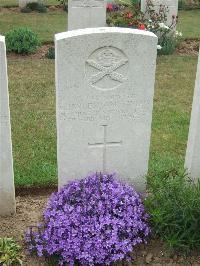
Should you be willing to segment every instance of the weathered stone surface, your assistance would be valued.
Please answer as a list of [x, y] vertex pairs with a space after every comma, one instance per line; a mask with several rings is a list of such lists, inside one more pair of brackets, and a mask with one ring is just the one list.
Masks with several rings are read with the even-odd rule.
[[[157, 12], [159, 11], [160, 5], [164, 5], [168, 7], [169, 9], [169, 11], [167, 15], [167, 23], [166, 21], [167, 26], [171, 26], [172, 22], [172, 17], [174, 14], [175, 18], [178, 14], [178, 0], [152, 0], [153, 5], [154, 3], [155, 11]], [[146, 11], [146, 8], [147, 0], [141, 0], [141, 11], [144, 12]]]
[[192, 178], [200, 178], [200, 55], [199, 55], [197, 71], [196, 78], [194, 94], [193, 101], [191, 117], [189, 133], [187, 148], [185, 162], [185, 167], [188, 171]]
[[102, 27], [106, 26], [106, 0], [69, 0], [68, 3], [68, 30], [80, 29], [87, 28]]
[[10, 119], [9, 104], [8, 89], [7, 68], [6, 55], [5, 42], [5, 38], [2, 36], [0, 36], [0, 215], [10, 215], [15, 213], [15, 202], [14, 181], [13, 166], [12, 151], [11, 134]]
[[123, 179], [133, 183], [138, 191], [145, 191], [145, 176], [148, 168], [149, 150], [154, 89], [155, 70], [157, 49], [157, 38], [153, 33], [125, 28], [97, 28], [72, 31], [55, 35], [56, 53], [56, 75], [57, 109], [58, 167], [59, 187], [73, 179], [83, 177], [91, 171], [111, 172], [117, 171]]
[[23, 8], [24, 6], [25, 8], [26, 4], [34, 2], [38, 2], [38, 0], [19, 0], [19, 7]]

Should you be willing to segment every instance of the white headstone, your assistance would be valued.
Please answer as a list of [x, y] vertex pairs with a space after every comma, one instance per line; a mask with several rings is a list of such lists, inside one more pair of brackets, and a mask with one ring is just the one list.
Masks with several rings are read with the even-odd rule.
[[197, 71], [195, 87], [193, 101], [191, 117], [189, 133], [185, 163], [185, 167], [192, 178], [199, 178], [200, 180], [200, 55], [199, 55]]
[[12, 153], [11, 132], [10, 120], [9, 103], [8, 90], [7, 67], [6, 57], [5, 38], [2, 36], [0, 36], [0, 215], [10, 215], [15, 213], [15, 198], [14, 183], [13, 164]]
[[[167, 26], [171, 26], [172, 24], [172, 16], [175, 16], [175, 18], [178, 14], [178, 0], [151, 0], [154, 6], [156, 12], [158, 12], [160, 8], [160, 5], [164, 5], [164, 6], [168, 7], [169, 12], [167, 14], [167, 20], [166, 22]], [[141, 0], [141, 11], [144, 12], [146, 11], [147, 0]]]
[[106, 26], [106, 0], [69, 0], [68, 3], [68, 30], [80, 29], [87, 28], [102, 27]]
[[132, 182], [138, 191], [145, 191], [145, 178], [148, 168], [149, 150], [153, 102], [155, 72], [157, 49], [157, 37], [152, 33], [133, 29], [108, 27], [104, 28], [86, 29], [57, 34], [55, 38], [56, 50], [56, 79], [57, 101], [57, 136], [58, 166], [59, 186], [66, 184], [69, 180], [84, 176], [91, 172], [118, 172], [123, 179]]
[[19, 7], [23, 8], [24, 7], [29, 3], [38, 2], [38, 0], [19, 0]]

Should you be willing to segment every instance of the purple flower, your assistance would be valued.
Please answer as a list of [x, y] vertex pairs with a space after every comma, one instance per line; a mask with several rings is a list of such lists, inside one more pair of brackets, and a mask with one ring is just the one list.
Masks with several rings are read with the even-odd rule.
[[73, 181], [58, 192], [53, 194], [50, 199], [44, 212], [44, 224], [39, 226], [37, 231], [29, 230], [26, 235], [26, 241], [31, 252], [35, 252], [39, 256], [55, 256], [59, 258], [59, 265], [63, 265], [66, 263], [73, 266], [77, 262], [84, 266], [91, 265], [109, 265], [117, 260], [128, 259], [128, 255], [136, 245], [146, 242], [146, 238], [149, 234], [150, 230], [147, 223], [148, 215], [146, 214], [140, 197], [131, 186], [121, 183], [116, 179], [114, 174], [102, 174], [96, 173], [85, 177], [87, 178], [77, 181]]

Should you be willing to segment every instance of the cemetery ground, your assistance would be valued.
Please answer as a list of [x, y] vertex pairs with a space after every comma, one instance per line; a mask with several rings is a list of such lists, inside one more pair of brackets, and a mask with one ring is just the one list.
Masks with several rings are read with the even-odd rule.
[[[27, 227], [36, 224], [51, 192], [56, 189], [57, 179], [56, 152], [56, 134], [54, 60], [45, 59], [42, 49], [39, 55], [23, 56], [8, 55], [8, 69], [12, 133], [15, 179], [17, 198], [17, 216], [0, 219], [0, 236], [12, 236], [22, 244], [22, 236]], [[183, 166], [187, 140], [196, 71], [198, 48], [188, 55], [186, 46], [186, 53], [158, 57], [157, 66], [151, 143], [149, 173], [150, 176], [157, 176], [164, 171], [183, 171]], [[30, 14], [23, 14], [15, 9], [0, 9], [0, 28], [1, 34], [5, 34], [13, 25], [17, 27], [26, 25], [38, 34], [43, 44], [51, 46], [54, 33], [65, 31], [67, 22], [66, 13], [59, 9], [43, 14], [34, 13]], [[161, 241], [153, 240], [145, 247], [140, 247], [133, 255], [134, 260], [126, 265], [143, 265], [147, 264], [154, 265], [200, 265], [200, 252], [196, 251], [187, 257], [183, 255], [171, 253]], [[179, 11], [179, 24], [178, 29], [182, 31], [184, 39], [190, 39], [186, 41], [191, 43], [191, 39], [200, 39], [200, 10]], [[45, 265], [42, 260], [35, 259], [26, 255], [23, 265]], [[11, 5], [16, 1], [5, 0], [6, 4]], [[198, 46], [198, 40], [194, 44]], [[4, 2], [0, 0], [0, 5]], [[52, 0], [52, 5], [56, 2]]]
[[[13, 218], [7, 218], [3, 219], [3, 225], [0, 229], [0, 236], [14, 236], [17, 240], [21, 242], [21, 237], [27, 227], [37, 223], [47, 199], [50, 194], [55, 188], [57, 182], [56, 177], [56, 137], [55, 112], [54, 60], [45, 59], [15, 59], [11, 58], [8, 60], [9, 70], [10, 103], [12, 118], [12, 125], [14, 156], [15, 180], [17, 188], [17, 215]], [[174, 55], [159, 57], [158, 61], [156, 79], [156, 86], [154, 102], [153, 125], [151, 148], [150, 172], [153, 176], [166, 169], [178, 169], [183, 167], [184, 157], [186, 146], [196, 68], [197, 56], [182, 56]], [[193, 255], [187, 258], [182, 256], [172, 255], [166, 249], [163, 244], [160, 247], [160, 242], [153, 241], [146, 247], [140, 249], [137, 253], [136, 260], [134, 265], [142, 265], [148, 262], [157, 265], [200, 265], [199, 253]], [[40, 265], [30, 256], [26, 257], [27, 265]], [[21, 188], [26, 186], [26, 190]]]

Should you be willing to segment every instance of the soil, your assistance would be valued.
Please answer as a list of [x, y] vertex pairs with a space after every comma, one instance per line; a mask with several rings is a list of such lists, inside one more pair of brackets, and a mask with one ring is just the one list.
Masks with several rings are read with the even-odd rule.
[[7, 56], [8, 58], [15, 59], [43, 59], [47, 57], [45, 56], [48, 51], [50, 47], [53, 47], [53, 44], [46, 44], [44, 45], [43, 45], [38, 49], [36, 53], [27, 55], [23, 55], [12, 53], [8, 53]]
[[181, 55], [198, 55], [199, 51], [200, 40], [191, 39], [187, 39], [183, 41], [176, 50], [176, 54]]
[[[199, 51], [200, 40], [194, 39], [187, 39], [182, 42], [177, 49], [176, 48], [175, 54], [182, 55], [198, 55]], [[52, 44], [45, 44], [41, 46], [35, 54], [26, 55], [22, 55], [13, 53], [8, 53], [8, 58], [15, 59], [43, 59], [47, 57], [45, 56], [48, 51], [50, 47], [54, 47], [54, 45]]]
[[[24, 256], [23, 261], [23, 265], [30, 266], [39, 266], [46, 265], [44, 259], [39, 259], [35, 257], [31, 257], [26, 251], [23, 240], [23, 236], [28, 227], [36, 225], [39, 220], [41, 220], [43, 210], [48, 199], [50, 195], [50, 188], [45, 195], [45, 190], [41, 195], [34, 193], [32, 193], [36, 195], [25, 195], [28, 191], [21, 194], [19, 190], [17, 198], [16, 196], [17, 207], [17, 211], [16, 215], [12, 217], [0, 217], [0, 237], [14, 237], [23, 247], [23, 252]], [[135, 250], [132, 255], [132, 262], [117, 263], [116, 266], [147, 265], [158, 266], [163, 265], [170, 266], [187, 265], [196, 266], [200, 265], [200, 250], [186, 257], [182, 255], [178, 254], [172, 254], [167, 250], [162, 242], [158, 240], [151, 240], [146, 246], [142, 245]]]
[[[200, 42], [199, 40], [191, 39], [186, 39], [188, 40], [184, 40], [177, 49], [176, 48], [175, 54], [182, 55], [198, 55], [199, 51], [199, 46]], [[26, 55], [22, 55], [13, 53], [8, 53], [8, 58], [15, 59], [43, 59], [47, 57], [45, 56], [48, 51], [50, 47], [54, 47], [54, 45], [52, 44], [44, 44], [46, 45], [42, 45], [35, 54]]]

